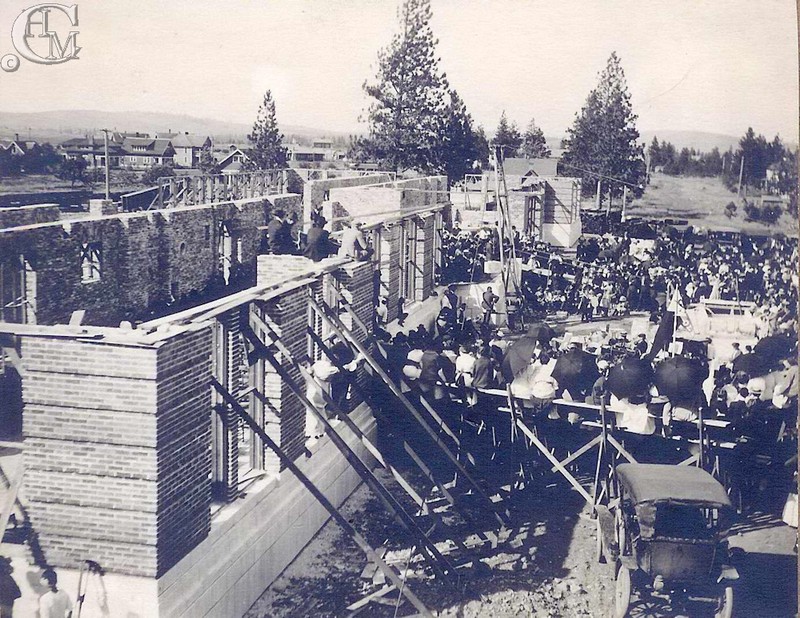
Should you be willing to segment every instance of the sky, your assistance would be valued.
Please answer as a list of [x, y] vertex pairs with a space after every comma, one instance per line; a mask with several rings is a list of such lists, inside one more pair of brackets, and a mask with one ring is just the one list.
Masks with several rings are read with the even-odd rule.
[[[440, 65], [478, 123], [492, 133], [502, 111], [523, 128], [532, 117], [547, 135], [562, 135], [579, 111], [612, 50], [621, 56], [640, 130], [689, 130], [741, 135], [748, 126], [769, 136], [779, 133], [787, 140], [798, 141], [798, 63], [796, 6], [793, 0], [634, 0], [432, 0]], [[80, 109], [170, 112], [250, 124], [265, 89], [273, 90], [280, 123], [347, 132], [365, 129], [359, 120], [368, 104], [361, 85], [375, 74], [378, 51], [388, 43], [397, 26], [397, 0], [78, 0], [80, 59], [46, 67], [23, 60], [17, 72], [0, 72], [0, 110], [17, 112]], [[10, 36], [12, 21], [35, 0], [4, 0], [0, 5], [0, 56], [14, 52]]]

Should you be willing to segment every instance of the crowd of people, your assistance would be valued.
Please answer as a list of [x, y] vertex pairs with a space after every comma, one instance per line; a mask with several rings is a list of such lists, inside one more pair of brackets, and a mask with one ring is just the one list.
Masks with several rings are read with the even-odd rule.
[[[621, 364], [641, 362], [652, 377], [677, 352], [667, 344], [649, 341], [643, 332], [632, 336], [601, 327], [590, 337], [555, 337], [538, 340], [530, 349], [529, 363], [516, 375], [503, 370], [517, 337], [492, 327], [484, 301], [471, 320], [451, 288], [443, 296], [441, 309], [432, 331], [419, 327], [390, 339], [394, 370], [422, 393], [465, 409], [468, 419], [491, 416], [499, 404], [481, 392], [509, 387], [527, 408], [549, 420], [567, 424], [550, 403], [557, 398], [599, 404], [603, 397], [619, 423], [629, 434], [660, 437], [676, 432], [696, 438], [698, 418], [725, 420], [726, 436], [736, 445], [730, 458], [731, 482], [758, 493], [769, 476], [784, 486], [791, 469], [783, 466], [796, 448], [797, 343], [798, 242], [791, 238], [754, 238], [743, 235], [715, 241], [713, 236], [667, 230], [646, 235], [626, 233], [581, 238], [574, 260], [513, 231], [514, 248], [523, 265], [522, 294], [527, 315], [545, 321], [556, 312], [580, 316], [582, 321], [606, 320], [636, 312], [659, 324], [667, 313], [705, 299], [726, 301], [738, 314], [749, 313], [755, 324], [754, 338], [786, 342], [781, 353], [762, 355], [758, 362], [740, 363], [740, 357], [753, 360], [760, 346], [733, 344], [732, 352], [720, 356], [711, 338], [686, 342], [677, 357], [693, 365], [697, 380], [690, 396], [664, 396], [651, 381], [637, 393], [617, 396], [607, 383]], [[482, 281], [485, 263], [499, 259], [500, 235], [491, 227], [469, 232], [456, 228], [444, 234], [441, 283]], [[573, 387], [552, 377], [559, 358], [577, 351], [593, 354], [597, 378], [592, 384]], [[634, 443], [632, 449], [657, 458], [663, 456], [652, 442]], [[772, 461], [778, 468], [759, 469], [755, 461]], [[506, 240], [501, 249], [510, 256], [511, 241]], [[754, 483], [753, 474], [764, 474]]]

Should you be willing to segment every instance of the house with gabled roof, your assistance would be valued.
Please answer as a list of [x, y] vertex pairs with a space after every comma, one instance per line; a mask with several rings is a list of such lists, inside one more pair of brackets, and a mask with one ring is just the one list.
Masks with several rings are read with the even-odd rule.
[[174, 159], [174, 163], [179, 166], [191, 168], [197, 167], [199, 163], [201, 154], [204, 149], [213, 149], [212, 137], [187, 133], [189, 132], [175, 135], [170, 140], [175, 151]]
[[122, 149], [124, 153], [121, 164], [129, 167], [141, 169], [150, 167], [154, 165], [166, 165], [174, 162], [175, 150], [170, 139], [142, 137], [125, 137], [122, 143]]

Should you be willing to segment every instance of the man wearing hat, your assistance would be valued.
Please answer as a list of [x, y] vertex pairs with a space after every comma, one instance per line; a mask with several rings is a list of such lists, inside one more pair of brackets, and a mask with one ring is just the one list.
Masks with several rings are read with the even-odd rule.
[[346, 226], [342, 236], [341, 245], [338, 253], [339, 257], [351, 257], [359, 261], [367, 261], [371, 256], [373, 252], [373, 248], [369, 247], [362, 233], [363, 222], [350, 222], [345, 224]]
[[303, 255], [316, 263], [327, 257], [332, 253], [332, 249], [328, 231], [323, 228], [327, 222], [323, 216], [319, 215], [314, 220], [311, 228], [308, 232]]

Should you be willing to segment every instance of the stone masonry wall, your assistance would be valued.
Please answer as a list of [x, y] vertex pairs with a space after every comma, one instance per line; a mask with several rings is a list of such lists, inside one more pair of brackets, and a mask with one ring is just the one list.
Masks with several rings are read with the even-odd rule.
[[[39, 224], [0, 230], [0, 261], [19, 265], [19, 257], [24, 256], [36, 273], [36, 321], [40, 324], [66, 323], [74, 310], [86, 309], [84, 323], [92, 325], [116, 325], [122, 320], [146, 319], [152, 309], [163, 310], [170, 303], [190, 300], [224, 287], [220, 250], [220, 232], [224, 223], [231, 236], [231, 263], [232, 283], [239, 286], [255, 284], [256, 257], [261, 236], [258, 226], [266, 224], [270, 210], [278, 207], [297, 213], [300, 208], [299, 195], [284, 195], [238, 201], [234, 203], [196, 206]], [[101, 253], [101, 270], [99, 281], [81, 282], [81, 251], [83, 243], [95, 243]]]
[[59, 220], [61, 215], [59, 206], [56, 204], [40, 204], [34, 205], [9, 208], [0, 208], [0, 229], [22, 226], [55, 221]]

